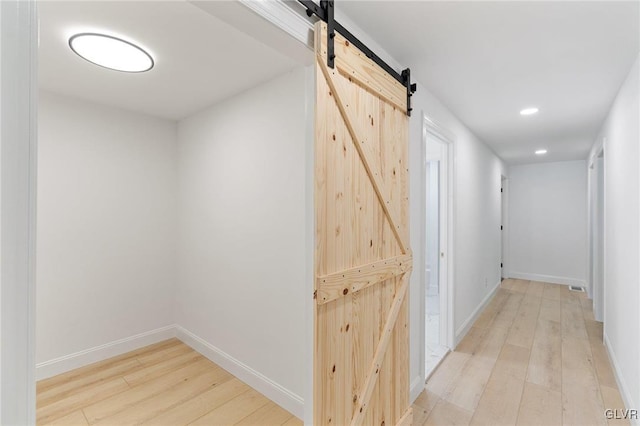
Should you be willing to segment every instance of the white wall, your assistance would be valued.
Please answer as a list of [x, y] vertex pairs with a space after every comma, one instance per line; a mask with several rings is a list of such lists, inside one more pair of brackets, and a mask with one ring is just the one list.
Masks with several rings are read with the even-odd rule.
[[[302, 417], [302, 402], [305, 391], [306, 363], [305, 298], [307, 287], [306, 149], [305, 69], [297, 69], [276, 79], [214, 106], [179, 123], [179, 270], [177, 290], [177, 323], [213, 357], [227, 363], [246, 380], [257, 380], [250, 383]], [[259, 372], [271, 388], [260, 388], [261, 384], [253, 372]]]
[[604, 214], [605, 245], [604, 324], [605, 343], [609, 351], [617, 376], [626, 407], [636, 409], [640, 406], [640, 309], [640, 221], [640, 175], [639, 171], [640, 157], [640, 99], [640, 55], [621, 89], [602, 127], [591, 154], [591, 160], [604, 140], [605, 197]]
[[[46, 371], [39, 373], [40, 378], [95, 360], [77, 353], [173, 324], [173, 284], [175, 279], [176, 203], [176, 123], [47, 93], [41, 91], [39, 107], [37, 254], [37, 339], [36, 362], [46, 364]], [[75, 364], [67, 360], [77, 354]]]
[[509, 263], [508, 277], [572, 285], [586, 286], [588, 253], [587, 244], [587, 217], [588, 213], [587, 194], [587, 173], [586, 160], [510, 166], [509, 171], [509, 194], [508, 203], [509, 219], [507, 225], [509, 229]]
[[424, 200], [425, 184], [422, 180], [422, 173], [424, 153], [422, 130], [422, 112], [449, 132], [454, 140], [453, 180], [454, 252], [455, 263], [453, 270], [455, 291], [453, 296], [454, 316], [454, 337], [456, 343], [463, 337], [486, 301], [500, 281], [500, 236], [501, 200], [500, 195], [501, 175], [506, 175], [506, 165], [435, 97], [422, 85], [418, 83], [418, 89], [412, 98], [414, 109], [410, 122], [410, 205], [411, 243], [415, 264], [410, 283], [411, 382], [413, 395], [422, 388], [424, 369], [420, 360], [421, 344], [424, 334], [424, 319], [421, 314], [424, 277], [424, 248], [421, 244], [425, 226]]
[[0, 5], [0, 130], [0, 219], [0, 422], [3, 426], [35, 424], [35, 394], [34, 367], [35, 335], [33, 327], [35, 282], [34, 278], [35, 266], [36, 143], [36, 100], [37, 26], [35, 1], [2, 1]]

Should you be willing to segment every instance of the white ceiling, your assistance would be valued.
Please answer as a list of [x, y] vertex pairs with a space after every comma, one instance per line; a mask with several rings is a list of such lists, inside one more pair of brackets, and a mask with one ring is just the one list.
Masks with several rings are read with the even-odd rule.
[[[181, 119], [219, 101], [270, 79], [296, 66], [296, 61], [275, 51], [192, 4], [182, 1], [79, 1], [73, 2], [45, 1], [39, 3], [40, 31], [39, 76], [41, 88], [79, 98], [171, 119]], [[150, 72], [138, 74], [122, 73], [98, 67], [78, 57], [68, 48], [68, 39], [74, 32], [91, 32], [102, 31], [136, 42], [148, 50], [155, 59], [155, 66]]]
[[[413, 76], [431, 91], [500, 156], [511, 164], [585, 158], [621, 84], [640, 50], [639, 2], [587, 1], [523, 2], [499, 1], [495, 2], [357, 1], [337, 0], [337, 7], [404, 65], [411, 67]], [[254, 17], [237, 2], [190, 2], [178, 1], [43, 1], [39, 4], [40, 24], [40, 86], [44, 89], [170, 119], [181, 119], [212, 104], [281, 74], [299, 63], [296, 56], [277, 51], [222, 21], [259, 27]], [[68, 47], [68, 37], [76, 32], [101, 30], [141, 44], [154, 55], [156, 66], [150, 73], [136, 74], [120, 73], [95, 66], [76, 56]], [[541, 113], [530, 117], [521, 117], [518, 110], [528, 106], [538, 106]], [[549, 154], [535, 157], [533, 151], [547, 147]]]
[[[617, 2], [612, 1], [496, 2], [338, 1], [336, 7], [376, 40], [380, 45], [404, 65], [411, 67], [412, 75], [433, 93], [480, 138], [510, 164], [585, 158], [616, 95], [640, 50], [639, 1]], [[528, 106], [540, 107], [539, 114], [529, 117], [519, 116], [519, 110]], [[544, 156], [534, 156], [533, 151], [546, 147], [550, 152]]]

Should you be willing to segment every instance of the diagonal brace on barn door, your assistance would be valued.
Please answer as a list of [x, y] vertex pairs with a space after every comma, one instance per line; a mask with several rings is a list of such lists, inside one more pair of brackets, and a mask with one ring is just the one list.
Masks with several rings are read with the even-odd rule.
[[321, 58], [317, 56], [317, 60], [331, 91], [348, 130], [376, 194], [379, 202], [388, 220], [394, 235], [400, 247], [402, 254], [407, 254], [410, 249], [408, 243], [400, 232], [400, 227], [396, 212], [391, 209], [391, 204], [390, 200], [385, 199], [386, 187], [380, 175], [380, 171], [373, 167], [374, 161], [374, 157], [368, 145], [364, 143], [364, 139], [358, 138], [362, 133], [357, 121], [351, 112], [349, 105], [343, 102], [345, 91], [343, 87], [343, 83], [335, 70], [330, 70]]
[[389, 342], [396, 324], [398, 316], [406, 295], [409, 281], [407, 275], [403, 274], [400, 278], [400, 286], [393, 301], [391, 309], [386, 319], [384, 328], [377, 346], [373, 360], [358, 397], [355, 413], [351, 421], [350, 426], [359, 426], [363, 423], [373, 391], [377, 382], [382, 363], [386, 354]]
[[316, 278], [316, 287], [317, 291], [316, 295], [317, 303], [322, 304], [327, 303], [351, 293], [362, 290], [370, 286], [389, 279], [394, 278], [412, 270], [412, 256], [410, 253], [390, 258], [351, 268], [331, 274], [320, 276]]

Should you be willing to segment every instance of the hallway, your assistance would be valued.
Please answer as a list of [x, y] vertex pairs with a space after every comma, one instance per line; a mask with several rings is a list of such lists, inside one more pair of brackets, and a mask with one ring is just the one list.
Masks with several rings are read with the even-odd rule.
[[[623, 409], [624, 407], [602, 339], [602, 323], [594, 321], [590, 302], [585, 293], [569, 291], [568, 286], [507, 278], [455, 351], [450, 353], [429, 379], [425, 390], [414, 403], [414, 425], [603, 425], [607, 424], [605, 409]], [[627, 420], [609, 420], [609, 424], [628, 424]]]

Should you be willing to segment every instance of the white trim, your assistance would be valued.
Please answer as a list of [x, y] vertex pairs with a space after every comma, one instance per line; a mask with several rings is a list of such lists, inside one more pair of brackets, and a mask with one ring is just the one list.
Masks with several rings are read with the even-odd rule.
[[510, 271], [508, 276], [511, 278], [526, 280], [537, 281], [558, 284], [579, 286], [586, 287], [586, 280], [584, 279], [546, 275], [520, 272], [516, 272]]
[[[617, 360], [611, 348], [610, 342], [607, 335], [603, 333], [603, 342], [610, 361], [613, 368], [615, 378], [626, 409], [640, 409], [640, 401], [634, 401], [627, 385], [625, 381]], [[640, 426], [640, 419], [629, 419], [630, 425]], [[604, 407], [607, 408], [616, 408], [614, 407]]]
[[305, 271], [306, 277], [305, 284], [305, 328], [306, 332], [305, 341], [306, 350], [305, 355], [306, 373], [304, 415], [304, 424], [313, 426], [314, 360], [315, 334], [315, 311], [316, 305], [313, 295], [315, 287], [315, 237], [316, 233], [315, 226], [316, 222], [315, 211], [315, 133], [314, 129], [315, 123], [316, 87], [316, 75], [317, 67], [313, 65], [305, 68], [306, 133], [305, 156], [306, 165], [305, 186], [305, 221], [306, 253]]
[[482, 301], [472, 313], [465, 321], [456, 331], [455, 342], [455, 346], [457, 346], [467, 333], [477, 318], [487, 305], [497, 291], [500, 287], [501, 281], [499, 281], [494, 287], [485, 297]]
[[0, 424], [35, 424], [36, 418], [35, 401], [35, 289], [37, 130], [37, 10], [36, 0], [16, 1], [0, 1], [1, 19], [0, 29], [2, 74], [0, 78], [1, 105], [0, 126], [2, 130], [0, 137], [0, 151], [2, 155], [0, 169], [1, 238], [0, 277], [0, 339]]
[[[594, 317], [596, 312], [595, 306], [596, 302], [595, 288], [597, 283], [596, 274], [597, 243], [596, 236], [598, 229], [598, 215], [597, 213], [599, 204], [602, 202], [604, 215], [604, 199], [599, 201], [598, 186], [598, 177], [599, 170], [595, 168], [599, 157], [604, 151], [604, 145], [606, 141], [606, 137], [598, 138], [592, 148], [588, 159], [587, 180], [588, 217], [587, 226], [588, 250], [587, 257], [588, 258], [586, 276], [588, 298], [593, 300], [594, 306]], [[604, 270], [604, 255], [600, 267]], [[603, 249], [605, 235], [603, 229]], [[600, 316], [597, 320], [602, 320], [604, 316]], [[605, 224], [603, 215], [603, 226]], [[603, 298], [604, 294], [599, 296]], [[603, 168], [602, 173], [605, 173]]]
[[171, 325], [160, 328], [111, 342], [84, 350], [37, 364], [36, 367], [36, 379], [41, 380], [97, 362], [132, 351], [176, 336], [176, 329], [175, 325]]
[[509, 177], [501, 174], [501, 186], [502, 190], [501, 195], [501, 223], [502, 227], [501, 232], [501, 239], [502, 251], [501, 256], [502, 268], [500, 268], [500, 272], [501, 278], [510, 278], [508, 275], [509, 256], [510, 248], [509, 233], [510, 229], [509, 216]]
[[602, 145], [596, 152], [594, 159], [594, 169], [595, 175], [593, 193], [591, 200], [594, 205], [594, 214], [592, 218], [591, 228], [596, 232], [590, 236], [590, 250], [592, 257], [591, 269], [590, 274], [592, 278], [590, 284], [592, 291], [594, 320], [599, 321], [604, 321], [605, 317], [606, 303], [605, 304], [606, 296], [606, 242], [607, 238], [606, 227], [606, 158], [599, 162], [600, 157], [604, 155], [604, 144], [607, 138], [602, 138]]
[[183, 342], [242, 381], [297, 417], [302, 419], [304, 416], [304, 399], [245, 364], [208, 342], [178, 325], [176, 325], [176, 337]]
[[455, 134], [451, 132], [448, 128], [436, 120], [433, 119], [423, 112], [423, 130], [426, 130], [433, 135], [434, 135], [448, 143], [453, 143], [456, 139]]
[[313, 49], [313, 25], [310, 19], [307, 18], [301, 4], [298, 11], [295, 10], [285, 2], [280, 0], [261, 1], [251, 0], [237, 0], [244, 6], [256, 13], [300, 42]]
[[415, 401], [425, 388], [425, 380], [419, 375], [414, 377], [415, 378], [411, 381], [410, 390], [410, 404], [413, 404]]
[[[596, 200], [598, 191], [598, 175], [595, 170], [589, 169], [588, 179], [590, 191], [588, 195], [589, 199], [588, 236], [589, 247], [588, 266], [588, 278], [589, 298], [593, 300], [596, 282], [594, 267], [595, 269], [595, 260], [597, 255], [595, 246], [596, 242], [596, 220], [599, 216], [597, 211], [599, 207], [597, 203], [602, 202], [605, 200]], [[600, 212], [604, 214], [604, 203]], [[604, 192], [604, 184], [603, 186], [603, 194]]]

